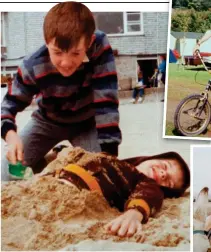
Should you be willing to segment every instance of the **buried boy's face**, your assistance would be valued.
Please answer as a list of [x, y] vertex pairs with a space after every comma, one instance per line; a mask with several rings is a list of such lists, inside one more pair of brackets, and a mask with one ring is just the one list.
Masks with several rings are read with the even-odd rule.
[[85, 44], [85, 39], [86, 38], [82, 37], [79, 42], [77, 46], [75, 46], [72, 48], [67, 52], [62, 51], [62, 50], [55, 45], [55, 39], [51, 40], [47, 45], [50, 57], [52, 63], [61, 74], [65, 77], [71, 76], [77, 69], [81, 64], [85, 58], [86, 56], [86, 52], [87, 48]]
[[137, 169], [148, 177], [154, 179], [159, 185], [171, 188], [178, 189], [182, 187], [183, 183], [183, 174], [180, 163], [176, 160], [172, 159], [153, 159], [151, 160], [147, 160], [137, 166]]

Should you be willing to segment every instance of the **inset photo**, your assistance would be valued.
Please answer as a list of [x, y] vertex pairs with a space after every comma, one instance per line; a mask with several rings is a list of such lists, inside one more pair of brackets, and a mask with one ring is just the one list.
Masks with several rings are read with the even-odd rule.
[[193, 177], [193, 251], [200, 252], [208, 251], [211, 247], [211, 171], [210, 167], [211, 157], [211, 146], [197, 145], [199, 146], [191, 146], [192, 155]]
[[211, 140], [211, 109], [210, 105], [211, 99], [211, 14], [210, 10], [211, 6], [211, 1], [202, 1], [196, 5], [193, 1], [189, 1], [189, 3], [173, 0], [170, 10], [171, 17], [170, 22], [168, 42], [168, 55], [166, 96], [163, 128], [163, 137], [168, 138], [179, 138]]

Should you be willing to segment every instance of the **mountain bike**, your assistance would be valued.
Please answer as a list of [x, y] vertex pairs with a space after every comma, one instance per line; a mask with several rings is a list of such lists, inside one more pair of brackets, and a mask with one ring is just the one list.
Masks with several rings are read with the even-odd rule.
[[[183, 99], [178, 105], [175, 112], [174, 119], [174, 126], [178, 133], [184, 136], [195, 136], [199, 135], [204, 132], [207, 128], [211, 120], [211, 108], [210, 104], [208, 100], [209, 95], [208, 94], [210, 90], [211, 92], [211, 78], [206, 85], [204, 92], [200, 94], [192, 94]], [[198, 51], [197, 49], [196, 53], [200, 59], [206, 71], [211, 74], [211, 70], [209, 70], [201, 56], [199, 49]]]

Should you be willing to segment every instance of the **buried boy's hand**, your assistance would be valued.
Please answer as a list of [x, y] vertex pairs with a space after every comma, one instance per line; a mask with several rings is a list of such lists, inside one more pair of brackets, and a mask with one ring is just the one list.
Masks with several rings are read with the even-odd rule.
[[143, 218], [143, 216], [138, 210], [134, 209], [129, 209], [131, 210], [128, 210], [118, 217], [106, 225], [105, 227], [108, 233], [122, 237], [128, 236], [128, 237], [132, 236], [136, 233], [140, 233], [142, 229], [142, 225], [141, 222]]
[[23, 145], [22, 141], [16, 132], [12, 130], [11, 130], [6, 134], [5, 141], [6, 141], [8, 145], [7, 158], [10, 163], [15, 164], [16, 164], [17, 161], [22, 161], [23, 159]]

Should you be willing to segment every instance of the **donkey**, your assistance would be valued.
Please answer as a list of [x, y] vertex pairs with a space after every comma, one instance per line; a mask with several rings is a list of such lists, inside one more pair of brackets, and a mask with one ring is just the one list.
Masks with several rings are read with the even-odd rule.
[[198, 252], [207, 252], [210, 247], [210, 244], [208, 239], [208, 235], [206, 231], [204, 231], [206, 218], [207, 218], [208, 206], [208, 193], [209, 189], [205, 186], [199, 193], [194, 206], [193, 215], [193, 251]]

